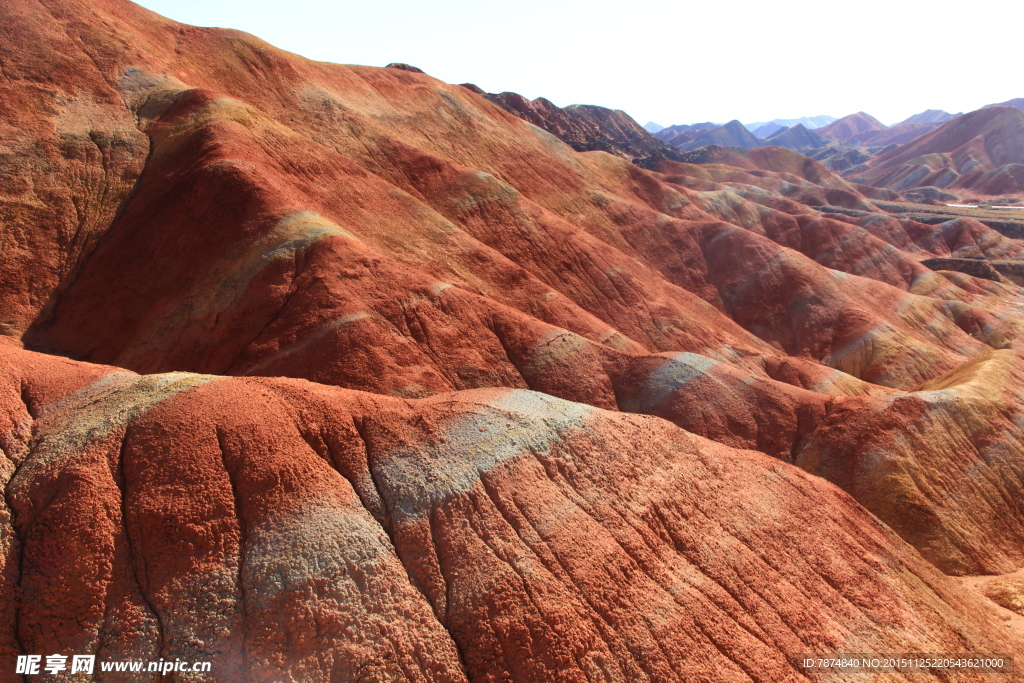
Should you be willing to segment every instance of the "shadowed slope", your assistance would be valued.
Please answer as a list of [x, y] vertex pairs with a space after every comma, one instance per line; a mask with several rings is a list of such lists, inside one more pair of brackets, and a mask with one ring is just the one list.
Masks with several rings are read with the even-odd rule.
[[682, 156], [673, 146], [664, 143], [640, 126], [625, 112], [598, 106], [573, 104], [563, 108], [557, 106], [544, 98], [538, 98], [532, 101], [515, 93], [488, 94], [479, 91], [485, 98], [513, 114], [553, 134], [578, 151], [605, 151], [627, 159], [645, 168], [651, 168], [664, 159], [678, 159]]

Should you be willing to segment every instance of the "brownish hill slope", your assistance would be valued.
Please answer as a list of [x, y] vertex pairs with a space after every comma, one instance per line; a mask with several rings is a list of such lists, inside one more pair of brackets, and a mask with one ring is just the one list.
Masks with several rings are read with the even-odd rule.
[[968, 113], [913, 141], [871, 159], [854, 178], [860, 182], [897, 189], [928, 186], [966, 190], [981, 195], [995, 196], [1024, 193], [1024, 111], [1015, 108], [995, 106]]
[[860, 140], [866, 135], [872, 132], [887, 130], [886, 126], [874, 118], [864, 112], [857, 112], [837, 120], [825, 126], [815, 129], [815, 133], [822, 137], [847, 142], [852, 142]]
[[906, 119], [899, 124], [908, 123], [944, 123], [961, 115], [963, 113], [951, 114], [942, 110], [927, 109]]
[[766, 145], [785, 147], [792, 150], [802, 152], [821, 147], [827, 144], [826, 140], [801, 124], [797, 124], [793, 127], [781, 128], [766, 139]]
[[[144, 376], [1, 349], [5, 363], [0, 417], [8, 424], [31, 424], [36, 439], [7, 432], [4, 448], [18, 467], [7, 488], [17, 541], [0, 557], [5, 593], [23, 595], [14, 633], [11, 602], [4, 601], [3, 653], [71, 650], [109, 659], [175, 657], [212, 662], [210, 680], [375, 681], [683, 681], [700, 674], [719, 680], [802, 680], [788, 655], [806, 651], [1020, 651], [1017, 634], [1003, 627], [994, 608], [942, 574], [832, 484], [768, 457], [696, 438], [657, 418], [608, 412], [526, 391], [490, 389], [409, 401], [283, 379], [220, 378], [184, 373]], [[972, 680], [956, 673], [941, 680]]]
[[918, 138], [942, 124], [940, 123], [918, 122], [916, 123], [901, 123], [884, 130], [870, 132], [859, 136], [858, 140], [860, 144], [876, 148], [894, 144], [904, 144]]
[[1020, 109], [1024, 109], [1024, 98], [1016, 98], [1001, 103], [997, 103], [993, 104], [985, 105], [986, 108], [990, 107], [1005, 106], [1010, 107], [1014, 107]]
[[762, 145], [763, 141], [755, 136], [737, 120], [733, 120], [719, 127], [704, 131], [692, 139], [685, 142], [672, 142], [679, 148], [685, 150], [692, 150], [711, 145], [725, 147], [735, 147], [743, 149], [750, 149]]
[[0, 6], [0, 148], [5, 192], [0, 196], [3, 450], [2, 569], [0, 644], [6, 654], [76, 648], [114, 659], [187, 656], [217, 661], [213, 680], [605, 680], [692, 680], [701, 666], [720, 680], [801, 680], [788, 655], [824, 650], [1023, 652], [1018, 635], [995, 623], [996, 609], [938, 573], [1007, 573], [1024, 562], [1020, 288], [921, 265], [934, 257], [1024, 260], [1024, 246], [966, 218], [934, 226], [881, 213], [871, 198], [891, 193], [852, 184], [798, 153], [779, 147], [701, 151], [703, 164], [664, 161], [652, 172], [606, 151], [581, 152], [469, 88], [445, 84], [415, 70], [313, 63], [238, 32], [180, 26], [121, 0], [15, 0]]

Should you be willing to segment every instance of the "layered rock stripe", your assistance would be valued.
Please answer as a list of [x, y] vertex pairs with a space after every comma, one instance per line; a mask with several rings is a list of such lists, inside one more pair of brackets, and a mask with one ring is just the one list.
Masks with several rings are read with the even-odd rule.
[[48, 404], [5, 391], [5, 417], [33, 421], [32, 437], [8, 456], [17, 469], [6, 486], [14, 521], [3, 524], [10, 545], [4, 575], [18, 590], [5, 629], [10, 650], [93, 652], [106, 659], [177, 657], [212, 661], [212, 674], [174, 674], [176, 680], [263, 681], [375, 680], [472, 681], [802, 680], [787, 654], [806, 651], [1019, 651], [1020, 644], [976, 595], [945, 576], [840, 489], [791, 465], [754, 451], [736, 450], [693, 435], [657, 418], [607, 411], [525, 390], [481, 389], [408, 401], [288, 379], [240, 379], [181, 373], [139, 376], [75, 364], [76, 379], [56, 394], [46, 385], [57, 361], [16, 350], [7, 361], [7, 386], [50, 393]]
[[[67, 644], [111, 655], [209, 652], [223, 675], [268, 680], [544, 680], [670, 680], [696, 677], [684, 650], [725, 678], [795, 677], [784, 656], [795, 647], [1018, 648], [1009, 632], [991, 626], [986, 605], [937, 574], [1007, 574], [1022, 565], [1021, 292], [1016, 284], [926, 267], [934, 259], [1021, 259], [1023, 246], [968, 218], [931, 226], [880, 212], [874, 203], [898, 194], [840, 178], [820, 164], [784, 148], [706, 151], [696, 164], [669, 160], [647, 171], [612, 153], [580, 152], [473, 91], [414, 71], [312, 63], [242, 33], [178, 25], [121, 0], [93, 3], [16, 0], [0, 7], [0, 191], [0, 302], [5, 402], [4, 586], [41, 600], [35, 617], [19, 602], [3, 609], [7, 653]], [[566, 108], [555, 118], [587, 115], [586, 135], [606, 125], [629, 132], [628, 118]], [[813, 538], [849, 539], [847, 550], [820, 549]]]

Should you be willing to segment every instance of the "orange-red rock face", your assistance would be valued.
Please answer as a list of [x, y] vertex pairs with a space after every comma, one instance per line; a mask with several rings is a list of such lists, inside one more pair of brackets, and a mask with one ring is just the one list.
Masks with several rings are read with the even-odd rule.
[[179, 26], [121, 0], [98, 3], [17, 0], [1, 7], [0, 154], [5, 172], [0, 200], [1, 443], [6, 496], [0, 521], [3, 593], [21, 596], [0, 606], [0, 647], [5, 654], [74, 647], [110, 658], [206, 655], [216, 662], [212, 680], [635, 681], [800, 679], [786, 658], [797, 651], [1024, 651], [1014, 633], [993, 624], [987, 604], [940, 574], [1008, 574], [1024, 563], [1024, 375], [1018, 286], [923, 266], [934, 258], [1024, 259], [1024, 246], [968, 218], [932, 226], [881, 213], [872, 200], [899, 197], [845, 180], [784, 147], [707, 151], [702, 164], [665, 163], [654, 173], [602, 152], [580, 153], [473, 92], [414, 71], [312, 63], [237, 32]]
[[[3, 353], [7, 378], [52, 400], [25, 404], [5, 390], [4, 414], [32, 421], [35, 437], [14, 459], [17, 469], [7, 486], [14, 541], [7, 557], [20, 560], [4, 574], [18, 587], [17, 620], [6, 620], [6, 650], [96, 652], [101, 659], [176, 657], [211, 660], [214, 680], [511, 680], [647, 681], [800, 679], [787, 654], [808, 651], [1019, 651], [1020, 643], [970, 591], [944, 576], [837, 487], [775, 459], [694, 437], [658, 418], [610, 412], [523, 390], [489, 389], [408, 401], [284, 379], [236, 379], [180, 373], [144, 376], [58, 361], [17, 350]], [[61, 362], [77, 379], [55, 390], [48, 382]], [[75, 392], [81, 381], [106, 373]]]

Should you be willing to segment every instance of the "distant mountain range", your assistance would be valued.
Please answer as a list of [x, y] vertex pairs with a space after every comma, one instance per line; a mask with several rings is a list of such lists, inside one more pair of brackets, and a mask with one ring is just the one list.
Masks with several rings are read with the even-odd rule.
[[815, 132], [809, 129], [801, 122], [793, 126], [780, 128], [766, 140], [768, 145], [785, 147], [792, 150], [801, 152], [822, 147], [828, 144], [828, 141]]
[[[825, 137], [843, 141], [871, 142], [875, 144], [901, 144], [927, 132], [939, 124], [945, 123], [963, 115], [963, 112], [951, 113], [936, 109], [928, 109], [890, 126], [886, 126], [865, 112], [859, 112], [840, 118], [824, 115], [785, 119], [778, 119], [741, 124], [754, 136], [763, 140], [769, 140], [787, 129], [801, 126], [807, 130], [816, 130]], [[725, 126], [720, 123], [681, 124], [669, 126], [663, 126], [650, 120], [643, 128], [649, 133], [667, 141], [683, 132], [692, 131], [699, 125], [706, 131], [712, 126]], [[1005, 102], [989, 104], [981, 108], [1007, 106], [1024, 110], [1024, 98], [1016, 98]], [[935, 124], [928, 128], [904, 126], [903, 124]], [[890, 136], [879, 135], [883, 130], [898, 131]], [[693, 137], [679, 143], [688, 144]], [[824, 133], [820, 129], [828, 129]], [[664, 131], [671, 132], [660, 135]]]
[[[756, 129], [764, 138], [736, 119], [724, 124], [706, 122], [666, 126], [651, 122], [641, 127], [624, 112], [588, 105], [572, 105], [561, 108], [542, 98], [531, 101], [514, 93], [488, 94], [467, 83], [466, 87], [514, 114], [554, 134], [579, 151], [605, 151], [628, 159], [643, 167], [654, 169], [669, 161], [703, 164], [722, 156], [714, 150], [749, 150], [779, 146], [809, 157], [861, 186], [924, 196], [931, 194], [949, 199], [965, 192], [985, 196], [1024, 194], [1024, 98], [991, 105], [967, 114], [928, 109], [889, 127], [862, 111], [837, 119], [825, 116], [764, 122]], [[790, 120], [793, 125], [779, 125]]]
[[575, 104], [562, 108], [543, 98], [531, 100], [513, 92], [487, 93], [474, 84], [462, 84], [463, 87], [478, 94], [512, 114], [550, 132], [578, 151], [603, 151], [625, 158], [642, 167], [652, 167], [664, 160], [678, 160], [682, 157], [679, 148], [654, 137], [624, 112], [594, 105], [583, 105]]
[[886, 187], [899, 191], [910, 188], [929, 187], [966, 191], [991, 196], [1024, 193], [1024, 112], [1012, 106], [993, 105], [962, 115], [907, 143], [873, 157], [860, 167], [850, 170], [850, 176], [858, 182], [878, 187]]
[[705, 131], [712, 130], [723, 125], [711, 122], [703, 122], [701, 123], [675, 125], [663, 128], [654, 136], [676, 147], [682, 147], [694, 139]]
[[940, 110], [929, 109], [908, 118], [896, 125], [918, 123], [944, 123], [958, 116], [962, 115], [962, 113], [953, 114]]
[[818, 129], [817, 133], [823, 137], [846, 142], [858, 140], [874, 132], [887, 130], [886, 126], [873, 117], [862, 111], [844, 117]]
[[986, 105], [982, 108], [987, 108], [999, 106], [1004, 106], [1013, 107], [1019, 109], [1024, 110], [1024, 98], [1016, 98], [1000, 103]]
[[697, 124], [684, 124], [666, 127], [651, 122], [644, 128], [660, 139], [684, 151], [689, 151], [711, 144], [748, 149], [763, 145], [779, 146], [812, 155], [837, 172], [863, 162], [872, 155], [889, 146], [907, 143], [962, 115], [949, 113], [942, 110], [930, 109], [914, 115], [890, 128], [862, 110], [839, 119], [826, 115], [741, 124], [742, 131], [732, 124], [715, 124], [708, 122]]
[[789, 119], [774, 119], [770, 121], [757, 122], [744, 124], [752, 133], [761, 138], [765, 138], [784, 128], [802, 125], [808, 129], [815, 129], [829, 124], [836, 120], [836, 118], [828, 115], [821, 115], [817, 116], [805, 117]]
[[724, 147], [736, 147], [744, 149], [751, 149], [756, 147], [763, 146], [763, 140], [753, 134], [742, 124], [736, 119], [721, 126], [700, 132], [697, 136], [682, 144], [675, 145], [685, 151], [691, 150], [710, 145], [716, 145]]

